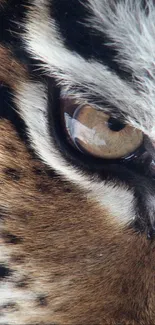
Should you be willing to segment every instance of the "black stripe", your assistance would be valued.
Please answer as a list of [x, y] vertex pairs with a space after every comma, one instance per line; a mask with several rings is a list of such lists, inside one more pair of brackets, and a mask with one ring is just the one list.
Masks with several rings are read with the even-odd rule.
[[[144, 11], [146, 15], [147, 16], [148, 16], [150, 12], [149, 5], [149, 1], [147, 0], [141, 0], [140, 6], [141, 4], [141, 9], [144, 10]], [[155, 0], [151, 0], [153, 5], [155, 5]]]
[[[1, 7], [0, 14], [0, 43], [5, 46], [9, 46], [19, 53], [21, 52], [19, 51], [23, 51], [23, 47], [22, 42], [20, 37], [22, 32], [23, 32], [21, 24], [25, 18], [26, 10], [25, 6], [27, 1], [23, 0], [8, 0], [5, 5]], [[23, 57], [23, 53], [19, 56]]]
[[86, 59], [94, 59], [99, 61], [103, 63], [112, 70], [119, 75], [122, 79], [131, 79], [131, 74], [129, 71], [125, 70], [126, 68], [117, 63], [115, 59], [118, 54], [116, 49], [111, 46], [106, 45], [112, 41], [106, 36], [108, 35], [93, 30], [85, 24], [90, 14], [86, 8], [81, 2], [80, 0], [52, 0], [51, 5], [50, 12], [52, 17], [55, 19], [58, 29], [58, 30], [64, 41], [64, 45], [70, 50], [76, 52], [82, 56]]
[[6, 119], [10, 121], [14, 126], [20, 138], [26, 142], [28, 141], [25, 123], [23, 121], [20, 117], [15, 110], [16, 109], [15, 105], [13, 101], [13, 97], [11, 94], [11, 90], [7, 86], [0, 84], [0, 119]]
[[9, 268], [2, 264], [0, 264], [0, 280], [5, 279], [3, 278], [7, 277], [11, 275], [11, 270]]
[[4, 6], [0, 7], [0, 44], [6, 48], [10, 49], [14, 57], [20, 61], [20, 63], [26, 65], [28, 72], [33, 76], [34, 80], [36, 76], [38, 79], [41, 72], [41, 69], [37, 73], [36, 64], [38, 68], [39, 61], [33, 60], [28, 52], [27, 52], [22, 40], [22, 36], [24, 32], [24, 22], [26, 22], [26, 16], [28, 9], [33, 4], [26, 0], [8, 0]]

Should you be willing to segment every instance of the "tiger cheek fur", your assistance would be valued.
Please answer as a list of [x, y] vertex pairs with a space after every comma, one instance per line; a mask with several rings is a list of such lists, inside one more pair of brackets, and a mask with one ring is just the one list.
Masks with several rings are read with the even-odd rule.
[[119, 230], [114, 223], [109, 223], [109, 217], [106, 210], [102, 210], [84, 198], [81, 192], [49, 170], [26, 150], [25, 146], [18, 137], [12, 125], [7, 120], [2, 120], [0, 124], [1, 131], [0, 136], [0, 176], [1, 182], [0, 197], [1, 213], [0, 217], [1, 231], [0, 277], [1, 281], [0, 292], [1, 296], [0, 305], [2, 323], [13, 324], [65, 324], [133, 324], [153, 324], [154, 314], [154, 270], [155, 266], [154, 257], [154, 245], [150, 248], [150, 244], [144, 236], [138, 236], [130, 230]]
[[[113, 99], [113, 107], [118, 115], [123, 112], [127, 121], [148, 135], [149, 131], [153, 133], [152, 124], [154, 120], [154, 111], [146, 111], [147, 93], [145, 87], [148, 80], [143, 81], [140, 63], [134, 70], [140, 72], [140, 79], [133, 74], [133, 80], [128, 83], [128, 69], [121, 70], [124, 62], [119, 65], [117, 53], [106, 43], [107, 39], [102, 43], [102, 25], [98, 31], [94, 19], [92, 23], [95, 33], [90, 33], [89, 19], [84, 29], [85, 18], [93, 18], [89, 11], [90, 7], [98, 17], [103, 18], [103, 4], [105, 11], [105, 23], [110, 28], [108, 24], [112, 19], [106, 20], [106, 16], [118, 2], [121, 7], [121, 2], [112, 1], [89, 0], [89, 10], [85, 13], [86, 7], [76, 0], [78, 6], [75, 14], [75, 1], [29, 1], [0, 0], [0, 17], [3, 23], [0, 29], [0, 84], [0, 258], [0, 325], [155, 325], [155, 244], [153, 236], [148, 240], [146, 234], [149, 227], [153, 227], [154, 216], [153, 203], [154, 193], [152, 183], [142, 175], [130, 172], [127, 178], [128, 169], [121, 166], [122, 176], [118, 165], [115, 173], [112, 168], [104, 180], [104, 161], [99, 172], [96, 166], [87, 169], [82, 163], [76, 165], [75, 160], [66, 155], [67, 146], [62, 149], [57, 140], [49, 113], [53, 112], [57, 106], [51, 84], [61, 89], [64, 96], [70, 96], [81, 104], [81, 100], [90, 104], [103, 103], [102, 93]], [[127, 5], [116, 13], [119, 18], [123, 10], [143, 10], [138, 7], [134, 8], [132, 0], [122, 2]], [[137, 219], [141, 221], [143, 215], [144, 231], [137, 230], [131, 221]], [[131, 102], [124, 102], [132, 98], [136, 106], [129, 110]], [[70, 23], [72, 23], [75, 34], [70, 32]], [[152, 76], [148, 68], [145, 78]], [[147, 19], [140, 14], [139, 18], [144, 19], [144, 26]], [[139, 99], [139, 92], [145, 100]], [[151, 88], [153, 78], [148, 83]], [[83, 27], [86, 34], [83, 40]], [[131, 47], [134, 38], [130, 37]], [[148, 217], [148, 204], [151, 212]], [[137, 79], [140, 83], [132, 85]], [[138, 89], [142, 86], [144, 94]], [[123, 89], [124, 98], [119, 89]], [[80, 17], [82, 24], [78, 23]], [[149, 103], [151, 108], [152, 98]], [[120, 34], [122, 38], [120, 22]], [[137, 116], [140, 121], [138, 125]]]

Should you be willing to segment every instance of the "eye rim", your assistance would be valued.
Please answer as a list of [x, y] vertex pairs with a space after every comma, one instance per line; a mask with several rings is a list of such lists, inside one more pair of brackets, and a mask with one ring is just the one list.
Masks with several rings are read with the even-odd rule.
[[[115, 159], [106, 159], [95, 157], [88, 154], [86, 155], [78, 150], [73, 146], [71, 145], [66, 136], [66, 134], [62, 125], [62, 121], [60, 111], [60, 102], [62, 97], [61, 95], [62, 91], [61, 87], [57, 85], [54, 79], [48, 78], [47, 82], [48, 90], [48, 105], [47, 109], [48, 119], [48, 125], [49, 133], [51, 136], [52, 141], [57, 149], [58, 149], [60, 153], [73, 167], [83, 169], [90, 173], [97, 173], [101, 171], [103, 172], [104, 168], [110, 168], [110, 166], [117, 166], [121, 165], [128, 169], [124, 164], [129, 162], [133, 162], [145, 152], [144, 139], [140, 147], [128, 157], [123, 157]], [[115, 110], [113, 110], [112, 116], [115, 116]], [[121, 119], [123, 120], [123, 116]]]
[[[139, 148], [143, 147], [144, 141], [144, 133], [139, 130], [136, 131], [140, 132], [139, 137], [140, 144], [138, 144], [138, 147], [123, 155], [119, 157], [113, 157], [109, 155], [109, 158], [106, 152], [105, 153], [105, 158], [104, 155], [104, 151], [103, 153], [103, 157], [96, 154], [96, 155], [90, 152], [83, 146], [82, 145], [78, 139], [72, 137], [66, 125], [65, 115], [67, 114], [69, 117], [74, 118], [74, 116], [78, 115], [80, 110], [84, 108], [88, 109], [90, 107], [93, 111], [94, 107], [93, 106], [87, 103], [81, 104], [76, 103], [73, 99], [60, 98], [60, 102], [61, 118], [62, 127], [64, 130], [65, 136], [67, 137], [68, 141], [71, 145], [74, 148], [85, 156], [87, 156], [92, 159], [105, 161], [111, 162], [112, 161], [124, 161], [132, 159], [139, 152]], [[130, 130], [130, 129], [137, 130], [131, 126], [125, 123], [124, 122], [122, 118], [120, 119], [116, 118], [114, 114], [109, 115], [108, 112], [102, 112], [109, 117], [107, 122], [105, 118], [105, 124], [109, 124], [110, 119], [114, 120], [119, 127], [119, 129], [114, 129], [109, 127], [109, 130], [117, 133], [121, 131], [126, 127]], [[84, 126], [87, 124], [83, 124]], [[67, 101], [67, 106], [66, 104]], [[97, 110], [100, 111], [102, 110]]]

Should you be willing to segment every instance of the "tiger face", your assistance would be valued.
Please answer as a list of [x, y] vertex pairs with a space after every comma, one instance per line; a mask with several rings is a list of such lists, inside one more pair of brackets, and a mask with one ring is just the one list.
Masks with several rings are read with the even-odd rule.
[[0, 129], [0, 245], [0, 324], [23, 325], [151, 325], [155, 324], [154, 246], [155, 224], [155, 152], [154, 63], [155, 9], [154, 1], [114, 0], [64, 0], [4, 1], [0, 0], [1, 33], [0, 38], [0, 110], [1, 114]]

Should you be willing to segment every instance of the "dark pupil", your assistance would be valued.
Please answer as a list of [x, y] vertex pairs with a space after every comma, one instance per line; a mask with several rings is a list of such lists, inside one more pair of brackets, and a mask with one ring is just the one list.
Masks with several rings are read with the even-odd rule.
[[111, 117], [110, 117], [108, 121], [108, 126], [110, 130], [117, 132], [121, 130], [125, 127], [125, 124], [124, 124], [116, 119]]

